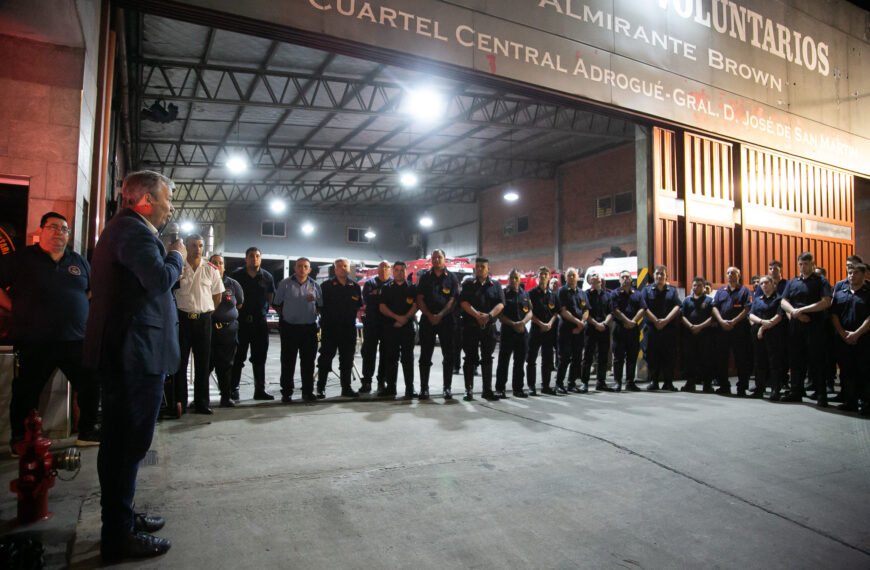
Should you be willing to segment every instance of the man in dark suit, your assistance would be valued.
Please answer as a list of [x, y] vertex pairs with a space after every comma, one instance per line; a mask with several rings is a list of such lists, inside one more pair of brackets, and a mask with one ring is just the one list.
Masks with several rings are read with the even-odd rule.
[[151, 444], [166, 376], [178, 369], [179, 362], [178, 321], [171, 289], [181, 273], [186, 253], [184, 245], [177, 240], [166, 249], [158, 238], [158, 229], [171, 218], [173, 181], [162, 175], [148, 170], [127, 175], [122, 189], [121, 210], [107, 225], [94, 252], [92, 263], [92, 300], [86, 331], [84, 351], [85, 365], [99, 371], [103, 389], [103, 439], [98, 458], [98, 470], [101, 487], [102, 524], [101, 551], [104, 560], [113, 561], [125, 558], [158, 556], [169, 550], [170, 541], [150, 534], [164, 526], [163, 518], [134, 513], [133, 504], [138, 466]]

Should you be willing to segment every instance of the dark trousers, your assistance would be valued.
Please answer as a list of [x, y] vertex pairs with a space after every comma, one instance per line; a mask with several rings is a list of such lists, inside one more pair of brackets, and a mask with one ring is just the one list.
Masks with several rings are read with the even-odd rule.
[[708, 327], [695, 334], [685, 328], [683, 332], [682, 352], [685, 377], [687, 381], [687, 386], [694, 386], [698, 384], [705, 386], [712, 384], [712, 369], [710, 361], [715, 330]]
[[824, 401], [826, 392], [825, 382], [821, 373], [824, 347], [823, 340], [824, 323], [820, 321], [812, 321], [808, 323], [803, 323], [796, 319], [791, 319], [788, 324], [788, 354], [791, 377], [791, 394], [804, 395], [804, 381], [807, 376], [812, 380], [820, 398]]
[[716, 377], [720, 388], [730, 388], [729, 373], [729, 355], [733, 353], [738, 378], [737, 387], [740, 391], [748, 389], [749, 379], [752, 373], [753, 361], [751, 330], [747, 320], [729, 331], [719, 330], [714, 351], [716, 360]]
[[382, 355], [381, 360], [384, 366], [384, 375], [387, 387], [394, 390], [396, 388], [399, 363], [401, 362], [406, 392], [413, 391], [414, 381], [414, 366], [413, 355], [415, 331], [412, 322], [398, 328], [386, 324], [383, 331]]
[[568, 386], [574, 386], [581, 375], [583, 347], [585, 336], [582, 331], [578, 334], [573, 334], [568, 326], [560, 326], [558, 336], [558, 367], [556, 381], [556, 385], [563, 387], [566, 374], [570, 371], [568, 375]]
[[593, 357], [597, 357], [596, 379], [599, 384], [605, 382], [608, 365], [609, 345], [609, 328], [603, 331], [599, 331], [589, 324], [584, 332], [584, 343], [582, 369], [582, 382], [587, 385], [590, 380]]
[[496, 333], [494, 325], [489, 325], [482, 329], [476, 326], [464, 326], [463, 331], [463, 349], [465, 356], [463, 369], [466, 393], [473, 391], [475, 369], [480, 365], [482, 374], [483, 394], [492, 394], [493, 356], [496, 343]]
[[870, 405], [870, 359], [868, 359], [868, 350], [870, 350], [870, 336], [864, 334], [856, 345], [849, 345], [838, 336], [836, 340], [837, 356], [839, 366], [843, 392], [845, 397], [845, 403], [850, 406], [857, 407], [859, 399], [863, 399], [865, 411]]
[[231, 396], [232, 384], [231, 374], [238, 340], [238, 321], [234, 320], [227, 322], [212, 322], [210, 369], [215, 371], [222, 400]]
[[[385, 335], [385, 328], [389, 326], [382, 323], [366, 324], [363, 329], [363, 341], [361, 349], [362, 363], [362, 381], [366, 383], [371, 383], [372, 379], [375, 375], [376, 367], [376, 361], [378, 357], [379, 348], [383, 351], [383, 346]], [[377, 380], [379, 385], [384, 381], [385, 375], [385, 369], [383, 363], [383, 355], [377, 366]]]
[[15, 344], [15, 354], [17, 361], [17, 369], [12, 382], [12, 390], [10, 406], [11, 440], [16, 441], [23, 438], [25, 419], [32, 409], [38, 409], [40, 396], [45, 386], [56, 369], [60, 369], [69, 381], [77, 395], [77, 399], [80, 412], [78, 431], [82, 433], [93, 431], [96, 425], [99, 405], [99, 385], [91, 373], [82, 367], [82, 341], [48, 341], [44, 342], [20, 342]]
[[675, 361], [677, 346], [677, 327], [672, 323], [661, 331], [651, 326], [644, 327], [644, 334], [647, 340], [647, 349], [645, 355], [647, 363], [649, 380], [654, 383], [663, 382], [667, 384], [673, 382]]
[[317, 389], [319, 393], [325, 390], [328, 375], [332, 368], [332, 363], [337, 351], [339, 355], [339, 374], [342, 391], [351, 390], [351, 382], [356, 340], [356, 327], [352, 324], [344, 326], [323, 326], [321, 334], [321, 341], [320, 354], [318, 362], [318, 374]]
[[435, 342], [437, 336], [440, 346], [442, 358], [443, 389], [451, 389], [454, 366], [454, 353], [455, 327], [453, 319], [444, 319], [434, 327], [425, 316], [421, 319], [420, 328], [420, 356], [419, 363], [421, 386], [421, 390], [428, 390], [430, 370], [432, 365], [432, 356], [434, 352]]
[[640, 327], [629, 329], [625, 328], [618, 324], [614, 328], [612, 340], [612, 346], [614, 367], [613, 372], [614, 378], [617, 384], [622, 384], [624, 369], [626, 381], [630, 383], [635, 381], [637, 357], [639, 353], [640, 335]]
[[762, 393], [769, 387], [775, 393], [779, 393], [782, 387], [782, 382], [785, 374], [786, 360], [785, 340], [784, 336], [785, 326], [781, 322], [779, 325], [766, 331], [762, 339], [758, 339], [757, 334], [760, 326], [755, 324], [752, 328], [752, 337], [754, 345], [755, 377], [756, 389]]
[[295, 388], [294, 380], [297, 356], [300, 360], [302, 392], [306, 397], [314, 394], [314, 372], [317, 349], [317, 324], [292, 324], [282, 321], [278, 323], [281, 342], [281, 351], [280, 355], [281, 369], [280, 381], [282, 395], [287, 396], [292, 395]]
[[179, 369], [174, 378], [174, 397], [176, 402], [181, 402], [183, 408], [187, 409], [188, 401], [188, 392], [187, 375], [190, 353], [192, 349], [194, 358], [194, 406], [199, 407], [209, 407], [209, 376], [211, 341], [211, 319], [212, 313], [200, 313], [198, 319], [190, 319], [187, 314], [179, 310], [179, 339], [181, 359]]
[[241, 374], [249, 347], [251, 352], [250, 361], [252, 365], [255, 393], [265, 391], [265, 365], [269, 343], [269, 332], [265, 318], [254, 317], [242, 315], [239, 320], [238, 344], [232, 372], [232, 390], [238, 390], [240, 384]]
[[126, 371], [119, 366], [100, 372], [103, 392], [103, 428], [97, 464], [101, 490], [102, 524], [102, 541], [105, 548], [133, 531], [133, 507], [138, 469], [150, 446], [163, 395], [165, 377], [161, 375], [149, 375], [136, 371]]
[[501, 330], [500, 346], [496, 376], [496, 391], [505, 391], [511, 358], [513, 356], [512, 390], [516, 392], [523, 390], [524, 384], [524, 371], [523, 366], [526, 358], [528, 335], [525, 330], [520, 334], [509, 327], [503, 326]]
[[557, 330], [553, 328], [546, 332], [542, 332], [539, 328], [533, 325], [529, 336], [526, 371], [526, 379], [529, 389], [534, 390], [536, 386], [536, 365], [539, 351], [541, 355], [541, 371], [542, 387], [547, 388], [550, 386], [552, 374], [554, 367], [554, 352]]

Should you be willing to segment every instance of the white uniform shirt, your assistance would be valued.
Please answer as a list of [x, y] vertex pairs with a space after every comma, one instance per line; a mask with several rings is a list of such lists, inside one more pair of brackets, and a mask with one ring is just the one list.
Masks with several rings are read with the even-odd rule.
[[203, 259], [195, 271], [185, 258], [184, 267], [179, 282], [179, 286], [175, 293], [178, 309], [185, 312], [200, 313], [209, 312], [215, 310], [213, 295], [222, 293], [225, 289], [218, 270], [212, 265]]

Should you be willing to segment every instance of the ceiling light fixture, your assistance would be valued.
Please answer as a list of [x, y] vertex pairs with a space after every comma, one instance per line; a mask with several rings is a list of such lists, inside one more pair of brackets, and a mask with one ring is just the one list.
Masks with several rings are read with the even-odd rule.
[[519, 199], [519, 195], [516, 191], [510, 190], [503, 195], [504, 200], [508, 202], [515, 202]]
[[305, 222], [301, 227], [301, 230], [304, 235], [310, 235], [314, 233], [315, 229], [314, 225], [309, 222]]
[[247, 161], [245, 158], [238, 155], [234, 155], [229, 158], [226, 163], [227, 169], [233, 174], [240, 174], [246, 171], [248, 166]]
[[433, 226], [434, 225], [434, 221], [431, 216], [426, 215], [426, 216], [421, 217], [419, 221], [420, 226], [424, 228], [429, 228]]
[[399, 180], [401, 185], [405, 188], [412, 188], [416, 187], [419, 181], [418, 176], [414, 172], [410, 171], [405, 171], [401, 173]]
[[370, 228], [365, 232], [364, 236], [368, 239], [370, 240], [375, 238], [377, 234]]
[[285, 212], [287, 208], [287, 204], [283, 199], [276, 198], [271, 201], [270, 206], [271, 211], [276, 214], [281, 214]]
[[435, 122], [442, 118], [447, 109], [447, 104], [445, 96], [437, 91], [427, 87], [407, 91], [403, 99], [401, 108], [403, 112], [410, 115], [417, 121], [429, 123]]
[[183, 233], [187, 234], [191, 233], [194, 229], [195, 228], [194, 224], [190, 221], [183, 221], [180, 226], [181, 229]]

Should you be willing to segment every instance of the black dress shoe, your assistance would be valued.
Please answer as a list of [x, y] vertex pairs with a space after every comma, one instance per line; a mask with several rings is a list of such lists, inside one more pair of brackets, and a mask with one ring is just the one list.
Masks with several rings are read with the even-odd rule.
[[844, 403], [837, 406], [838, 410], [846, 412], [858, 412], [859, 410], [857, 404], [851, 403]]
[[666, 382], [663, 387], [663, 390], [666, 391], [674, 392], [678, 391], [676, 387], [674, 386], [672, 382]]
[[657, 391], [659, 390], [659, 386], [657, 382], [652, 382], [647, 386], [646, 390], [649, 391]]
[[815, 401], [818, 399], [818, 392], [813, 392], [807, 396], [808, 398], [809, 399]]
[[627, 392], [628, 391], [636, 392], [641, 391], [641, 388], [637, 386], [638, 385], [634, 382], [628, 382], [626, 388]]
[[731, 396], [731, 393], [730, 386], [721, 386], [715, 390], [716, 395], [727, 396]]
[[236, 404], [229, 398], [221, 398], [220, 405], [221, 408], [232, 408], [236, 407]]
[[777, 402], [781, 400], [782, 396], [780, 391], [773, 391], [769, 397], [769, 401], [773, 402]]
[[355, 398], [359, 396], [358, 392], [355, 391], [351, 389], [342, 389], [341, 394], [342, 398], [343, 397]]
[[501, 398], [499, 396], [492, 392], [484, 392], [482, 395], [483, 399], [487, 400], [488, 401], [497, 401]]
[[583, 382], [580, 386], [576, 387], [576, 392], [579, 393], [584, 393], [582, 394], [588, 393], [588, 384], [584, 383]]
[[129, 558], [148, 558], [163, 555], [171, 548], [170, 540], [142, 532], [134, 532], [118, 540], [114, 540], [109, 544], [104, 540], [101, 544], [101, 556], [105, 562], [114, 562]]
[[321, 399], [325, 399], [325, 393], [322, 391], [318, 391], [316, 394], [316, 399], [320, 400]]
[[557, 385], [555, 389], [556, 393], [565, 395], [569, 392], [564, 388], [566, 387]]
[[268, 401], [273, 400], [276, 398], [274, 396], [264, 391], [262, 392], [255, 392], [253, 399], [255, 400]]
[[744, 398], [747, 397], [747, 393], [745, 389], [739, 388], [738, 388], [736, 392], [736, 396], [740, 398]]
[[463, 398], [464, 401], [473, 401], [474, 399], [473, 394], [471, 391], [467, 391], [464, 397]]
[[230, 398], [235, 401], [237, 402], [240, 400], [240, 396], [239, 391], [238, 389], [234, 389], [231, 393]]
[[292, 396], [290, 395], [285, 395], [281, 397], [281, 402], [287, 404], [292, 403]]
[[765, 392], [761, 390], [757, 390], [749, 396], [749, 398], [754, 399], [763, 399], [764, 393]]
[[615, 391], [614, 390], [614, 389], [610, 387], [605, 383], [607, 382], [601, 382], [596, 384], [596, 391], [611, 392]]
[[389, 392], [386, 388], [382, 388], [377, 391], [375, 395], [376, 398], [385, 398], [389, 397]]
[[553, 388], [552, 388], [548, 386], [544, 386], [541, 390], [541, 393], [544, 394], [551, 395], [555, 395], [556, 393]]
[[412, 390], [406, 390], [403, 397], [404, 400], [411, 400], [420, 396], [417, 393]]
[[428, 389], [421, 389], [420, 393], [419, 394], [419, 399], [422, 400], [428, 400], [430, 396], [429, 393]]
[[536, 397], [539, 395], [537, 391], [533, 388], [528, 391], [527, 395], [531, 397]]
[[497, 398], [501, 399], [505, 399], [508, 397], [507, 396], [504, 390], [499, 390], [494, 393]]
[[692, 393], [696, 392], [696, 388], [695, 384], [691, 383], [686, 383], [679, 391]]
[[360, 394], [366, 394], [371, 393], [372, 388], [371, 387], [371, 383], [370, 381], [368, 382], [363, 382], [359, 391]]
[[577, 393], [581, 392], [580, 391], [575, 383], [569, 383], [567, 387], [567, 392]]
[[452, 393], [450, 389], [444, 389], [443, 394], [444, 401], [445, 400], [452, 400], [453, 398]]
[[314, 394], [303, 394], [301, 399], [305, 402], [316, 402], [317, 398]]
[[512, 393], [513, 396], [519, 398], [526, 398], [529, 396], [522, 390], [514, 390]]
[[790, 393], [782, 397], [781, 397], [780, 401], [785, 402], [802, 402], [802, 397], [800, 394]]
[[196, 414], [209, 415], [213, 415], [213, 409], [208, 406], [197, 406], [193, 409]]
[[846, 402], [846, 397], [843, 391], [841, 389], [841, 391], [831, 398], [829, 398], [829, 401], [832, 402], [842, 403]]
[[145, 513], [134, 513], [134, 530], [137, 532], [153, 533], [158, 531], [164, 527], [165, 523], [165, 518], [158, 516], [150, 516]]

